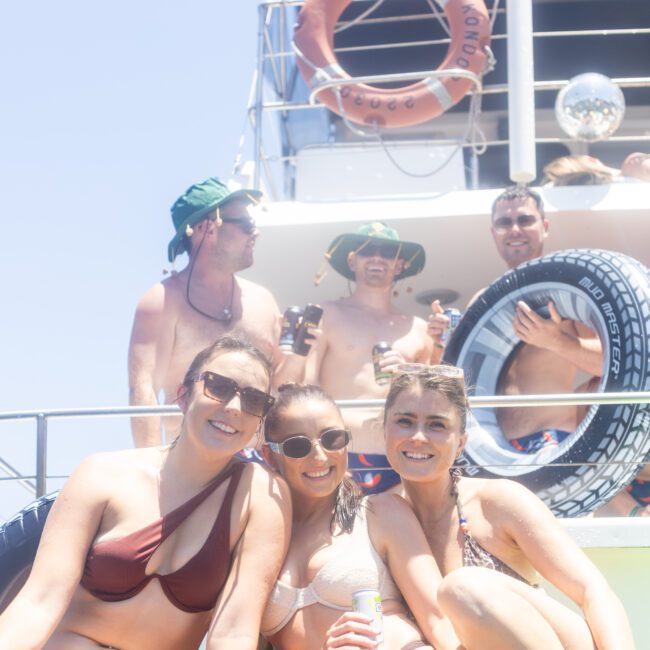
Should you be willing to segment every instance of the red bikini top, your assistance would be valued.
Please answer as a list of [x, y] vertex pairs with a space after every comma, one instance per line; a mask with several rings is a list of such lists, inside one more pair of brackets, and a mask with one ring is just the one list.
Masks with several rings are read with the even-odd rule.
[[[157, 578], [165, 594], [171, 603], [183, 611], [192, 613], [212, 610], [230, 571], [230, 518], [233, 497], [245, 464], [237, 462], [225, 471], [202, 491], [165, 516], [141, 529], [121, 538], [95, 543], [88, 552], [81, 585], [96, 597], [104, 601], [113, 602], [127, 600], [138, 594], [153, 578]], [[211, 494], [230, 476], [231, 478], [219, 512], [203, 548], [180, 568], [173, 572], [165, 575], [145, 573], [148, 562], [161, 543]]]

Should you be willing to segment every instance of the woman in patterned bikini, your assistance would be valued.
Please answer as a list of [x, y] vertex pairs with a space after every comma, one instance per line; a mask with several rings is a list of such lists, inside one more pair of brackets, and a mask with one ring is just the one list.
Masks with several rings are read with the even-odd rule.
[[[107, 647], [122, 650], [196, 650], [208, 632], [207, 649], [256, 650], [262, 610], [286, 552], [290, 527], [290, 498], [284, 482], [257, 464], [239, 462], [234, 455], [250, 442], [274, 399], [269, 395], [270, 369], [267, 359], [255, 348], [240, 339], [225, 337], [195, 357], [179, 390], [179, 404], [184, 414], [180, 436], [168, 447], [138, 449], [94, 455], [85, 460], [66, 482], [49, 515], [32, 571], [26, 585], [0, 618], [0, 649], [88, 650]], [[259, 553], [260, 540], [264, 540], [264, 553]]]
[[[386, 402], [384, 418], [387, 456], [393, 468], [401, 475], [406, 497], [420, 522], [443, 577], [437, 593], [441, 609], [450, 619], [463, 646], [468, 650], [595, 650], [632, 650], [634, 646], [631, 630], [622, 606], [602, 575], [564, 531], [544, 504], [528, 489], [510, 480], [461, 478], [453, 467], [465, 444], [468, 403], [461, 369], [450, 366], [423, 366], [394, 377]], [[582, 618], [537, 588], [537, 571], [575, 603], [584, 613]]]

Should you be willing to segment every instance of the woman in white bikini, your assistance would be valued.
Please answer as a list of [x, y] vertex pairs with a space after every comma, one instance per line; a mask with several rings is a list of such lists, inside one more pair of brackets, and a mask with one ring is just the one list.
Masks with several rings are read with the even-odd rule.
[[[264, 457], [285, 479], [291, 492], [293, 509], [292, 535], [289, 550], [263, 616], [262, 632], [276, 650], [319, 650], [323, 647], [375, 647], [374, 634], [363, 615], [345, 612], [351, 610], [353, 592], [362, 589], [375, 589], [381, 594], [384, 614], [384, 646], [386, 650], [408, 650], [435, 646], [437, 650], [456, 650], [459, 644], [448, 621], [442, 617], [435, 601], [435, 592], [440, 576], [421, 529], [412, 511], [399, 496], [386, 493], [362, 498], [358, 487], [347, 477], [347, 446], [350, 438], [335, 402], [318, 387], [290, 384], [281, 387], [276, 403], [266, 418]], [[415, 617], [415, 623], [409, 617], [402, 596]]]

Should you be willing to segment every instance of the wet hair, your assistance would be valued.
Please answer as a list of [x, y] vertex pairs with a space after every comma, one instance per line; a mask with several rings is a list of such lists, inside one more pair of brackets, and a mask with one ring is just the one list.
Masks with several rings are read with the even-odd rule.
[[240, 352], [247, 355], [250, 359], [262, 366], [269, 380], [269, 386], [272, 373], [272, 368], [270, 360], [257, 348], [245, 338], [236, 336], [225, 336], [216, 340], [213, 344], [199, 352], [195, 357], [189, 367], [183, 380], [183, 386], [187, 394], [190, 393], [194, 382], [192, 378], [201, 372], [202, 368], [210, 361], [221, 354], [231, 352]]
[[385, 402], [384, 419], [384, 425], [386, 424], [387, 414], [401, 393], [410, 388], [417, 385], [423, 389], [440, 392], [445, 396], [456, 410], [460, 417], [461, 433], [466, 430], [467, 420], [469, 409], [469, 404], [465, 384], [462, 378], [443, 376], [425, 368], [417, 373], [405, 373], [397, 375], [392, 382]]
[[607, 184], [611, 183], [614, 177], [614, 173], [608, 169], [599, 161], [587, 155], [570, 155], [557, 158], [544, 167], [545, 182], [549, 182], [556, 186], [593, 185]]
[[[266, 441], [272, 441], [283, 428], [283, 416], [288, 408], [298, 402], [305, 402], [314, 400], [321, 401], [333, 408], [342, 420], [340, 411], [333, 398], [317, 386], [308, 384], [288, 383], [280, 385], [275, 403], [265, 418], [264, 429], [264, 437]], [[331, 522], [332, 533], [338, 527], [342, 532], [351, 533], [357, 514], [361, 506], [362, 494], [360, 488], [350, 476], [346, 475], [337, 488], [335, 507]]]
[[491, 210], [491, 216], [493, 220], [499, 203], [509, 201], [525, 201], [529, 199], [533, 200], [542, 218], [545, 219], [545, 215], [542, 197], [538, 193], [524, 185], [514, 185], [505, 189], [502, 193], [497, 196], [492, 205]]

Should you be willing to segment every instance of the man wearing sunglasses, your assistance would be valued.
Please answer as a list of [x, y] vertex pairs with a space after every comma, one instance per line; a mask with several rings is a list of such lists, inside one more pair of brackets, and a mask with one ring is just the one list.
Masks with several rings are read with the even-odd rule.
[[[259, 232], [248, 210], [249, 205], [257, 203], [262, 193], [254, 190], [231, 190], [216, 178], [192, 185], [172, 206], [171, 213], [175, 234], [168, 247], [168, 259], [173, 263], [178, 254], [187, 252], [189, 260], [187, 266], [149, 289], [141, 299], [136, 311], [129, 350], [129, 392], [131, 405], [156, 405], [161, 392], [165, 403], [172, 403], [184, 373], [196, 353], [227, 333], [235, 332], [244, 335], [278, 365], [284, 360], [277, 347], [280, 325], [280, 314], [276, 301], [267, 289], [234, 275], [253, 264], [253, 249]], [[159, 417], [132, 418], [132, 430], [136, 446], [158, 445], [162, 442], [161, 423]], [[175, 434], [179, 423], [178, 418], [169, 417], [164, 421], [168, 439]]]
[[[513, 327], [523, 344], [507, 367], [499, 383], [499, 394], [542, 394], [582, 392], [594, 389], [602, 372], [602, 347], [597, 334], [581, 322], [562, 319], [553, 303], [548, 304], [549, 318], [544, 318], [531, 309], [525, 302], [519, 301]], [[509, 269], [543, 255], [549, 224], [544, 212], [541, 195], [523, 186], [515, 186], [507, 189], [498, 196], [492, 205], [491, 232], [497, 251]], [[543, 447], [558, 444], [576, 429], [585, 412], [585, 408], [572, 406], [545, 406], [524, 408], [505, 408], [497, 410], [500, 427], [514, 449], [523, 453], [534, 453]], [[437, 344], [449, 321], [442, 313], [439, 305], [434, 305], [432, 315], [429, 320], [429, 330]], [[482, 289], [470, 301], [470, 306], [482, 293]], [[584, 375], [592, 378], [585, 382]]]
[[[361, 226], [357, 232], [340, 235], [331, 243], [326, 257], [334, 270], [355, 284], [350, 296], [323, 304], [322, 332], [307, 358], [305, 376], [308, 382], [318, 384], [335, 399], [362, 399], [385, 398], [389, 386], [376, 383], [372, 357], [373, 346], [385, 340], [392, 349], [384, 354], [380, 362], [382, 371], [391, 372], [402, 362], [430, 362], [433, 347], [422, 319], [402, 313], [393, 305], [392, 296], [396, 282], [421, 272], [425, 263], [425, 252], [420, 244], [400, 240], [396, 231], [383, 223], [375, 222]], [[377, 409], [344, 409], [343, 416], [352, 433], [350, 468], [355, 470], [356, 478], [367, 493], [383, 491], [399, 483], [399, 477], [390, 469], [384, 453], [383, 429]]]

